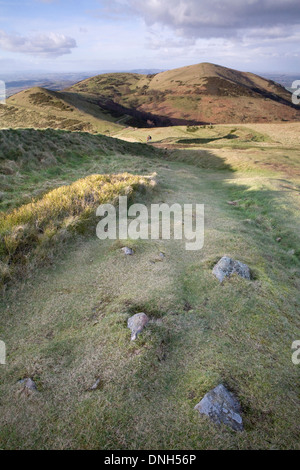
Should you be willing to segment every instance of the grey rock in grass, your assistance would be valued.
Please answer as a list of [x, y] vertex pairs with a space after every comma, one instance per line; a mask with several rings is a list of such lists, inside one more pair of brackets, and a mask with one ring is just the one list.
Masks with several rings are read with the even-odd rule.
[[128, 247], [123, 247], [122, 250], [123, 251], [125, 255], [133, 255], [134, 253], [132, 249]]
[[33, 392], [33, 391], [37, 391], [37, 388], [35, 382], [30, 378], [29, 378], [25, 380], [24, 386], [29, 390]]
[[212, 272], [217, 278], [221, 283], [225, 277], [228, 277], [233, 274], [237, 274], [242, 277], [248, 280], [252, 279], [249, 267], [245, 264], [241, 262], [226, 256], [223, 256], [214, 267]]
[[28, 396], [34, 392], [36, 392], [38, 391], [35, 383], [31, 378], [26, 378], [21, 380], [17, 383], [23, 384], [23, 388], [18, 392], [22, 395]]
[[95, 383], [91, 386], [89, 390], [92, 391], [93, 391], [97, 390], [101, 388], [101, 380], [102, 379], [98, 378]]
[[131, 341], [133, 341], [137, 338], [138, 334], [142, 331], [149, 321], [148, 317], [145, 313], [141, 312], [134, 315], [128, 319], [127, 327], [131, 330]]
[[236, 431], [243, 431], [243, 424], [241, 414], [241, 407], [239, 402], [235, 396], [230, 392], [226, 388], [222, 383], [206, 394], [200, 402], [196, 405], [194, 409], [207, 416], [215, 423], [219, 425], [223, 423]]

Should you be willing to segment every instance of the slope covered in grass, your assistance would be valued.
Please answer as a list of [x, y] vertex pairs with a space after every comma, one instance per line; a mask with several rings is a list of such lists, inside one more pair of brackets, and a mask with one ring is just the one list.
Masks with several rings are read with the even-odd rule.
[[95, 210], [100, 204], [113, 203], [119, 196], [126, 195], [129, 199], [140, 187], [150, 185], [150, 181], [145, 178], [124, 173], [120, 175], [93, 175], [77, 181], [68, 186], [63, 186], [48, 193], [39, 200], [20, 207], [7, 214], [0, 213], [0, 287], [7, 281], [24, 275], [32, 265], [37, 265], [42, 261], [52, 259], [53, 251], [57, 251], [61, 244], [77, 232], [82, 234], [88, 231], [95, 217]]
[[5, 105], [1, 106], [0, 111], [0, 128], [45, 128], [60, 129], [74, 131], [87, 131], [93, 133], [97, 133], [108, 134], [121, 128], [116, 122], [117, 118], [108, 113], [96, 103], [91, 102], [83, 97], [75, 94], [51, 91], [44, 88], [35, 87], [16, 94], [8, 98]]
[[213, 64], [201, 63], [151, 75], [144, 75], [125, 73], [104, 74], [84, 80], [70, 87], [66, 92], [76, 93], [80, 96], [93, 100], [109, 111], [119, 110], [126, 114], [126, 112], [148, 123], [152, 121], [156, 126], [163, 125], [180, 125], [197, 123], [216, 124], [221, 123], [266, 122], [300, 120], [300, 109], [292, 105], [291, 94], [283, 87], [273, 81], [268, 80], [251, 73], [242, 72]]
[[[7, 344], [7, 365], [1, 369], [1, 413], [0, 448], [85, 449], [299, 449], [299, 366], [292, 364], [292, 342], [300, 338], [299, 310], [300, 306], [299, 203], [300, 175], [299, 149], [295, 132], [293, 140], [288, 126], [269, 133], [266, 128], [250, 126], [251, 132], [266, 136], [261, 143], [254, 142], [246, 148], [230, 148], [230, 141], [220, 148], [212, 143], [165, 150], [164, 154], [130, 154], [130, 159], [117, 153], [114, 163], [116, 169], [127, 163], [141, 176], [157, 171], [158, 184], [152, 193], [137, 194], [136, 201], [146, 203], [205, 203], [205, 240], [203, 250], [188, 253], [183, 242], [178, 240], [126, 241], [134, 250], [134, 256], [125, 256], [118, 241], [99, 241], [95, 234], [96, 220], [91, 223], [91, 236], [77, 239], [58, 257], [16, 288], [7, 291], [1, 302], [1, 337]], [[226, 427], [219, 428], [193, 410], [206, 393], [221, 382], [235, 393], [241, 403], [245, 431], [236, 434]], [[252, 273], [251, 282], [234, 276], [220, 284], [212, 274], [212, 266], [225, 254], [248, 264]], [[136, 342], [131, 342], [127, 321], [131, 314], [144, 311], [152, 319]], [[34, 378], [39, 391], [29, 396], [19, 393], [22, 387], [17, 381], [26, 377]], [[182, 138], [181, 129], [171, 129], [173, 139]], [[99, 377], [101, 386], [95, 391], [89, 390]], [[157, 255], [165, 253], [163, 260]]]
[[127, 143], [119, 140], [100, 135], [94, 136], [88, 133], [71, 132], [48, 129], [46, 130], [20, 129], [18, 130], [0, 130], [0, 210], [4, 211], [18, 206], [22, 204], [30, 202], [32, 198], [37, 198], [54, 188], [94, 173], [119, 173], [126, 172], [129, 168], [131, 172], [138, 172], [135, 168], [138, 157], [147, 156], [151, 158], [157, 153], [156, 149], [144, 145]]
[[126, 126], [141, 127], [163, 126], [170, 125], [234, 123], [295, 121], [300, 119], [299, 107], [293, 105], [290, 92], [280, 85], [251, 73], [242, 72], [213, 64], [203, 63], [150, 75], [144, 75], [133, 73], [114, 73], [99, 75], [82, 81], [65, 90], [58, 92], [38, 87], [23, 91], [8, 98], [6, 105], [0, 107], [0, 127], [11, 128], [51, 128], [96, 133], [109, 134], [119, 131]]

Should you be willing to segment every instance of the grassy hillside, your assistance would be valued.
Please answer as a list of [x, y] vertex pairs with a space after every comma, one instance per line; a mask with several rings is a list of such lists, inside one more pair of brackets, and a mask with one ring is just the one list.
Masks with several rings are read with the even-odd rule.
[[136, 160], [141, 156], [146, 155], [150, 157], [156, 154], [155, 149], [148, 146], [124, 143], [123, 141], [100, 135], [94, 136], [87, 133], [61, 131], [49, 129], [45, 130], [20, 129], [18, 130], [0, 130], [0, 210], [12, 209], [26, 203], [30, 202], [32, 198], [38, 198], [50, 190], [94, 173], [126, 172], [129, 168], [131, 172], [136, 172]]
[[53, 253], [57, 252], [61, 244], [72, 237], [76, 233], [83, 234], [89, 231], [95, 219], [95, 207], [101, 204], [115, 202], [118, 196], [127, 195], [128, 198], [132, 198], [135, 192], [142, 187], [151, 185], [148, 179], [124, 173], [116, 175], [92, 175], [79, 180], [68, 186], [62, 186], [49, 192], [40, 199], [18, 208], [7, 214], [0, 213], [0, 254], [1, 258], [0, 273], [0, 288], [10, 281], [26, 275], [28, 271], [40, 263], [53, 258]]
[[115, 122], [119, 119], [113, 117], [103, 109], [96, 104], [90, 102], [80, 95], [66, 94], [62, 92], [51, 91], [43, 88], [35, 87], [16, 94], [7, 99], [7, 104], [0, 107], [0, 128], [26, 128], [30, 127], [35, 128], [49, 128], [76, 131], [84, 131], [107, 134], [122, 127]]
[[[77, 235], [46, 265], [8, 289], [1, 300], [0, 337], [7, 343], [7, 365], [1, 368], [1, 407], [0, 447], [20, 449], [48, 448], [63, 449], [299, 449], [299, 367], [291, 362], [291, 343], [300, 337], [299, 309], [300, 305], [300, 247], [299, 193], [300, 189], [299, 124], [256, 125], [234, 126], [236, 138], [228, 138], [234, 127], [219, 126], [191, 131], [181, 127], [153, 130], [154, 144], [148, 146], [84, 134], [50, 131], [17, 131], [18, 140], [45, 138], [49, 149], [52, 132], [57, 146], [56, 159], [60, 148], [87, 149], [87, 157], [83, 156], [80, 165], [68, 168], [67, 161], [59, 160], [55, 167], [62, 168], [70, 182], [88, 174], [122, 173], [126, 170], [144, 176], [157, 172], [157, 185], [152, 192], [136, 193], [136, 201], [146, 203], [205, 203], [205, 246], [200, 252], [187, 252], [182, 241], [126, 241], [134, 250], [134, 256], [125, 256], [118, 241], [99, 241], [95, 235], [96, 220], [91, 220], [86, 237]], [[235, 433], [224, 427], [218, 428], [194, 411], [194, 407], [209, 390], [221, 382], [236, 394], [241, 403], [245, 432]], [[213, 265], [224, 253], [249, 264], [253, 278], [250, 282], [234, 276], [220, 284], [211, 273]], [[37, 198], [32, 211], [33, 226], [38, 227], [34, 210], [58, 194], [65, 194], [69, 207], [60, 222], [74, 210], [71, 195], [77, 196], [82, 181]], [[143, 310], [152, 321], [133, 344], [126, 324], [129, 316]], [[26, 397], [18, 380], [31, 376], [37, 385], [38, 391]], [[148, 130], [126, 130], [123, 138], [143, 141]], [[2, 216], [9, 221], [30, 208], [16, 203], [17, 209]], [[86, 179], [88, 186], [108, 177], [113, 184], [119, 177], [97, 176]], [[36, 159], [29, 171], [44, 171]], [[101, 386], [95, 391], [89, 390], [99, 377]], [[16, 158], [21, 174], [26, 175], [23, 164]], [[14, 179], [10, 184], [17, 189], [19, 183]], [[128, 176], [130, 182], [136, 182], [135, 176]], [[164, 260], [157, 256], [164, 251]]]
[[133, 73], [117, 73], [105, 74], [84, 80], [61, 92], [51, 91], [44, 88], [35, 87], [16, 94], [7, 99], [7, 105], [0, 108], [0, 128], [49, 128], [105, 134], [110, 135], [122, 130], [125, 126], [138, 127], [157, 127], [173, 125], [190, 125], [199, 124], [270, 122], [296, 121], [300, 119], [300, 109], [292, 104], [290, 93], [280, 85], [250, 73], [241, 72], [212, 64], [204, 63], [150, 75], [144, 75]]
[[127, 73], [105, 74], [82, 81], [66, 90], [95, 100], [108, 110], [120, 109], [126, 114], [126, 110], [135, 110], [135, 116], [142, 118], [145, 112], [144, 121], [152, 121], [156, 125], [200, 123], [263, 122], [299, 120], [300, 116], [300, 111], [291, 105], [291, 95], [284, 87], [271, 81], [250, 73], [242, 72], [212, 64], [203, 63], [147, 76]]

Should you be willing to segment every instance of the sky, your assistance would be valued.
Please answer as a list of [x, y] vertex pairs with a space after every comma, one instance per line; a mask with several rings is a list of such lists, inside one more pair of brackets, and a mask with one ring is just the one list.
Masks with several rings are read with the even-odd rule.
[[0, 0], [0, 74], [16, 72], [81, 72], [111, 70], [158, 69], [164, 70], [204, 62], [210, 62], [245, 71], [291, 74], [300, 73], [300, 0], [85, 0]]

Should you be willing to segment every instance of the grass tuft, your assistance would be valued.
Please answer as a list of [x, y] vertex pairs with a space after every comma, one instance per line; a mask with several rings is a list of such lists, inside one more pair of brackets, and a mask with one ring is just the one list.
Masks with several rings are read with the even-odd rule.
[[33, 261], [44, 260], [52, 256], [53, 250], [57, 248], [60, 243], [75, 233], [83, 234], [95, 227], [95, 212], [98, 205], [110, 202], [115, 203], [119, 195], [126, 195], [130, 198], [140, 187], [152, 185], [151, 179], [125, 173], [118, 175], [94, 175], [81, 179], [70, 185], [61, 187], [51, 191], [38, 200], [22, 206], [6, 214], [0, 214], [0, 243], [1, 269], [0, 285], [24, 271]]

